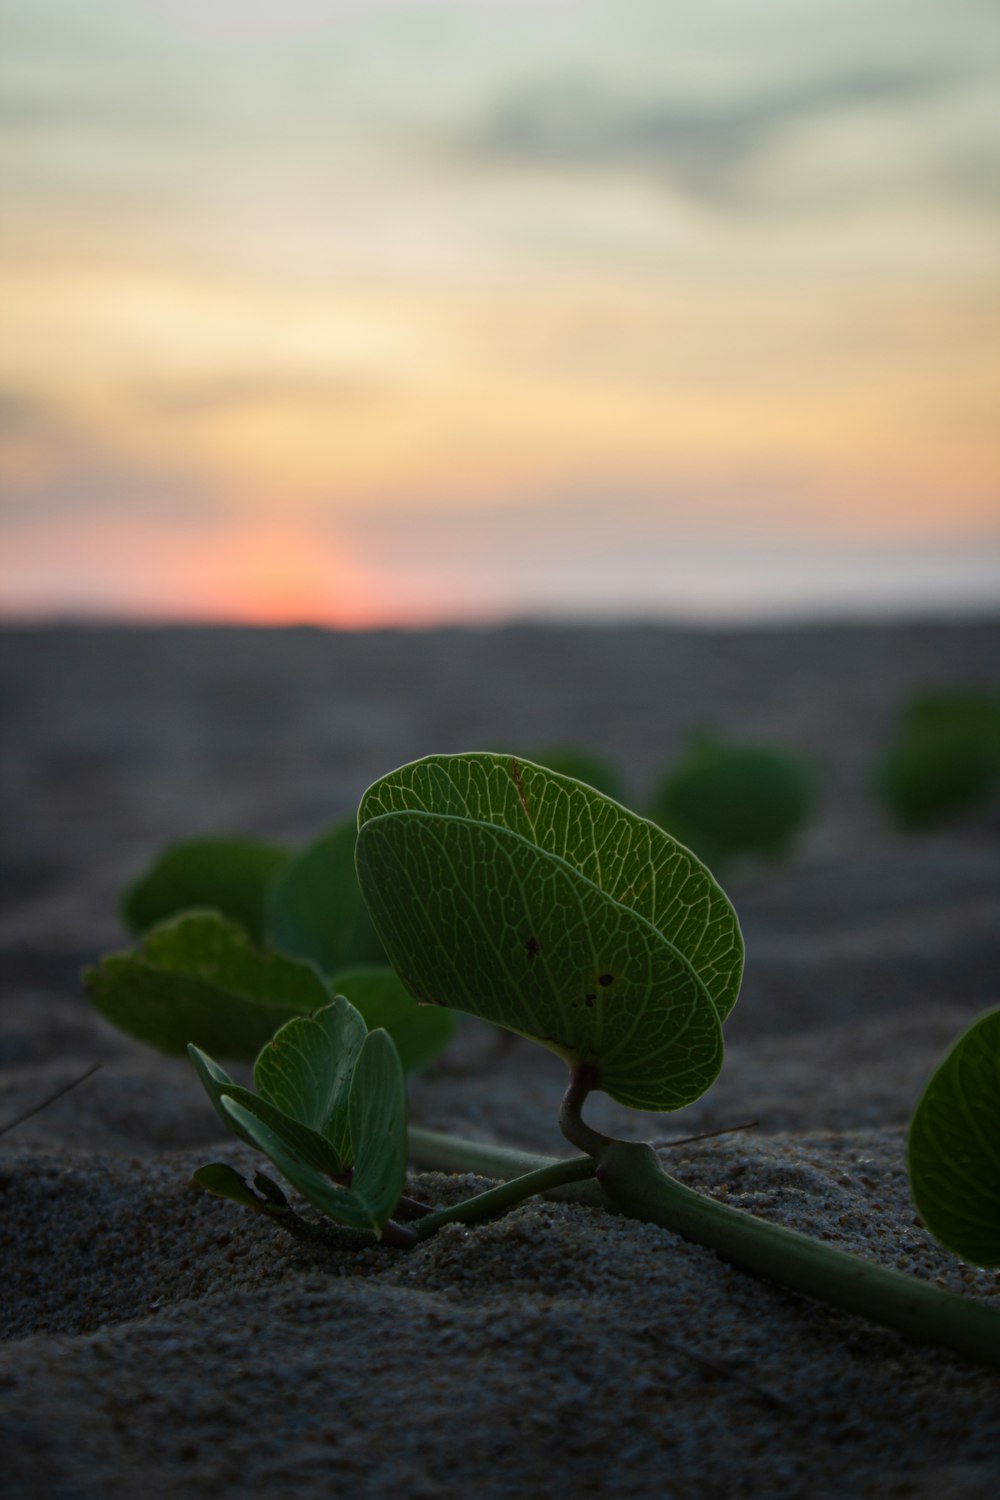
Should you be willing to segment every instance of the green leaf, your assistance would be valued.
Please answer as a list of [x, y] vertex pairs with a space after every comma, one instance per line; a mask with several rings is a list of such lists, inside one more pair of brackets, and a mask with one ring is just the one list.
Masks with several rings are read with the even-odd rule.
[[367, 1034], [366, 1024], [358, 1010], [341, 995], [313, 1015], [288, 1021], [262, 1050], [255, 1064], [254, 1082], [259, 1095], [278, 1110], [326, 1140], [345, 1164], [353, 1161], [349, 1117], [349, 1099], [353, 1072]]
[[125, 891], [121, 907], [123, 919], [131, 932], [137, 935], [188, 908], [211, 908], [242, 924], [256, 941], [263, 941], [265, 893], [269, 883], [288, 857], [284, 849], [269, 844], [237, 838], [202, 838], [175, 843], [164, 849], [148, 870]]
[[224, 1094], [220, 1105], [238, 1135], [261, 1149], [309, 1202], [333, 1219], [348, 1226], [379, 1231], [393, 1213], [405, 1186], [406, 1160], [406, 1102], [403, 1070], [391, 1039], [381, 1030], [368, 1034], [355, 1065], [349, 1101], [349, 1124], [355, 1159], [351, 1187], [338, 1187], [299, 1151], [299, 1137], [288, 1128], [294, 1121], [266, 1119], [246, 1099]]
[[257, 1146], [256, 1137], [239, 1129], [223, 1103], [227, 1099], [233, 1099], [265, 1125], [274, 1130], [303, 1161], [319, 1172], [335, 1176], [342, 1176], [349, 1164], [347, 1151], [342, 1152], [321, 1133], [288, 1114], [272, 1101], [236, 1084], [214, 1060], [192, 1044], [188, 1054], [222, 1122], [248, 1145]]
[[305, 1160], [287, 1136], [264, 1121], [243, 1102], [226, 1095], [221, 1104], [237, 1134], [263, 1152], [287, 1179], [309, 1202], [336, 1221], [355, 1228], [378, 1228], [364, 1204], [351, 1189], [336, 1186], [329, 1177]]
[[284, 1021], [297, 1014], [309, 1014], [331, 1000], [326, 985], [310, 966], [254, 947], [241, 927], [215, 913], [189, 913], [153, 929], [134, 952], [110, 955], [84, 973], [85, 990], [95, 1007], [118, 1028], [169, 1054], [181, 1055], [189, 1042], [224, 1057], [250, 1060]]
[[356, 827], [353, 820], [335, 827], [288, 860], [277, 873], [268, 890], [266, 904], [266, 927], [269, 943], [287, 954], [312, 961], [323, 973], [370, 963], [384, 963], [385, 959], [358, 886], [354, 860]]
[[989, 748], [977, 735], [964, 735], [933, 728], [912, 728], [898, 738], [878, 765], [876, 788], [890, 815], [899, 827], [910, 832], [922, 831], [943, 825], [985, 805], [997, 780], [997, 769]]
[[[254, 1070], [259, 1094], [237, 1085], [218, 1064], [193, 1045], [187, 1050], [219, 1117], [240, 1140], [264, 1152], [304, 1197], [329, 1216], [351, 1227], [379, 1230], [391, 1216], [406, 1184], [406, 1100], [403, 1070], [393, 1040], [381, 1029], [366, 1034], [364, 1021], [345, 998], [339, 996], [314, 1016], [292, 1019], [263, 1051]], [[353, 1166], [350, 1188], [338, 1187], [330, 1178], [343, 1176]]]
[[451, 1041], [457, 1028], [456, 1016], [442, 1007], [418, 1005], [393, 970], [387, 968], [337, 972], [329, 982], [337, 991], [345, 995], [362, 1016], [369, 1031], [384, 1027], [395, 1043], [404, 1071], [408, 1073], [425, 1068]]
[[901, 828], [914, 832], [941, 825], [986, 806], [1000, 781], [1000, 694], [966, 689], [950, 689], [916, 695], [906, 706], [891, 741], [877, 766], [876, 787], [891, 816]]
[[285, 1210], [288, 1206], [287, 1197], [275, 1181], [259, 1170], [254, 1173], [253, 1184], [254, 1188], [272, 1209]]
[[968, 1262], [980, 1266], [1000, 1266], [1000, 1011], [1000, 1007], [985, 1014], [960, 1036], [932, 1076], [916, 1108], [908, 1135], [908, 1167], [912, 1194], [918, 1210], [928, 1229], [941, 1243]]
[[425, 812], [397, 812], [369, 818], [360, 829], [357, 854], [360, 881], [376, 926], [404, 984], [421, 1001], [466, 1010], [543, 1043], [575, 1065], [588, 1062], [597, 1070], [597, 1085], [624, 1104], [647, 1110], [673, 1110], [696, 1099], [718, 1075], [723, 1053], [720, 1019], [708, 991], [686, 958], [632, 906], [605, 894], [564, 860], [502, 826]]
[[652, 809], [656, 821], [717, 866], [746, 855], [773, 860], [786, 856], [809, 816], [815, 803], [817, 776], [811, 764], [799, 755], [766, 744], [726, 742], [706, 733], [697, 736], [659, 784]]
[[744, 949], [736, 913], [705, 865], [660, 828], [573, 779], [510, 756], [482, 753], [431, 757], [407, 765], [378, 781], [364, 795], [359, 812], [359, 827], [386, 813], [413, 811], [455, 816], [507, 828], [566, 862], [616, 902], [643, 916], [689, 962], [710, 994], [722, 1020], [736, 1001], [742, 976]]
[[405, 1188], [407, 1158], [405, 1078], [398, 1053], [386, 1030], [378, 1029], [369, 1032], [355, 1068], [350, 1097], [350, 1128], [355, 1158], [352, 1192], [363, 1204], [371, 1222], [380, 1226], [391, 1217]]
[[192, 1176], [194, 1182], [203, 1189], [215, 1195], [228, 1199], [254, 1211], [261, 1212], [262, 1206], [256, 1195], [241, 1176], [230, 1166], [220, 1163], [211, 1163], [195, 1170]]
[[229, 1116], [223, 1111], [222, 1104], [223, 1097], [227, 1094], [246, 1094], [251, 1092], [236, 1084], [227, 1072], [208, 1055], [194, 1044], [189, 1044], [187, 1048], [188, 1055], [218, 1115], [227, 1128], [235, 1133], [247, 1144], [254, 1145], [251, 1138], [235, 1130]]

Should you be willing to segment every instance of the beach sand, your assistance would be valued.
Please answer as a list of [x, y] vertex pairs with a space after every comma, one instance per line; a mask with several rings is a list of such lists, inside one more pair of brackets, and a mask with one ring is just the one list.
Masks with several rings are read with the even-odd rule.
[[[0, 633], [3, 841], [0, 857], [0, 1127], [99, 1060], [91, 1079], [0, 1137], [0, 1448], [4, 1494], [70, 1500], [189, 1496], [600, 1497], [988, 1497], [1000, 1493], [1000, 1376], [753, 1278], [667, 1231], [576, 1204], [533, 1202], [488, 1225], [449, 1228], [417, 1249], [314, 1250], [190, 1185], [191, 1170], [212, 1158], [250, 1169], [253, 1153], [226, 1137], [186, 1063], [157, 1056], [104, 1025], [80, 994], [80, 966], [126, 941], [116, 913], [119, 891], [169, 839], [221, 831], [302, 842], [354, 810], [364, 786], [395, 765], [430, 752], [587, 743], [620, 763], [636, 808], [692, 726], [781, 742], [813, 757], [822, 777], [822, 805], [786, 864], [736, 869], [723, 880], [744, 925], [748, 965], [719, 1083], [699, 1102], [674, 1116], [635, 1115], [597, 1095], [587, 1117], [627, 1137], [658, 1142], [755, 1118], [757, 1128], [662, 1152], [676, 1176], [729, 1202], [1000, 1307], [1000, 1273], [970, 1269], [937, 1246], [917, 1222], [904, 1172], [904, 1128], [924, 1080], [959, 1029], [1000, 998], [1000, 821], [995, 810], [925, 836], [897, 833], [871, 795], [871, 769], [903, 699], [916, 687], [1000, 683], [1000, 622], [724, 630], [534, 626], [418, 633], [87, 628], [6, 629]], [[554, 1121], [565, 1073], [557, 1058], [520, 1040], [499, 1056], [490, 1035], [474, 1028], [411, 1089], [416, 1123], [556, 1155], [565, 1150]], [[477, 1180], [415, 1173], [413, 1191], [441, 1204], [466, 1195]]]

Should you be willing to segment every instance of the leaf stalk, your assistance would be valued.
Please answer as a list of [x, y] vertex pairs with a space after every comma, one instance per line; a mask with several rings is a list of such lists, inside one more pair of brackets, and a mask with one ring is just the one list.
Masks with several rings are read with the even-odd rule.
[[406, 1227], [418, 1243], [448, 1224], [453, 1223], [471, 1224], [505, 1213], [527, 1198], [561, 1187], [594, 1178], [598, 1163], [591, 1157], [581, 1157], [564, 1161], [554, 1160], [523, 1175], [515, 1177], [460, 1203], [420, 1218]]

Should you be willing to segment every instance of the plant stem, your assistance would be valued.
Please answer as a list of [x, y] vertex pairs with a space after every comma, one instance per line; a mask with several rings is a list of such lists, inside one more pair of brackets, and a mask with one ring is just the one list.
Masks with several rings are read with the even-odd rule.
[[592, 1157], [581, 1157], [565, 1161], [550, 1161], [543, 1166], [503, 1182], [499, 1185], [458, 1204], [433, 1213], [412, 1222], [405, 1227], [418, 1241], [425, 1239], [448, 1223], [473, 1223], [508, 1211], [526, 1198], [548, 1190], [593, 1177], [598, 1165]]
[[327, 1249], [353, 1249], [372, 1242], [371, 1231], [355, 1230], [325, 1220], [318, 1222], [305, 1219], [286, 1204], [283, 1208], [260, 1199], [257, 1210], [298, 1241], [321, 1246]]
[[411, 1248], [418, 1242], [411, 1226], [407, 1224], [401, 1224], [391, 1219], [383, 1225], [379, 1238], [383, 1244], [397, 1248]]
[[[940, 1345], [978, 1362], [1000, 1370], [1000, 1310], [908, 1275], [870, 1263], [850, 1253], [722, 1203], [681, 1184], [664, 1171], [651, 1147], [637, 1143], [613, 1142], [602, 1151], [596, 1181], [564, 1186], [559, 1196], [602, 1206], [661, 1226], [709, 1248], [737, 1266], [788, 1289], [863, 1316], [921, 1342]], [[417, 1163], [441, 1170], [475, 1170], [505, 1178], [553, 1162], [548, 1158], [467, 1141], [410, 1127], [411, 1152]]]
[[411, 1158], [422, 1168], [450, 1173], [471, 1172], [508, 1181], [516, 1176], [553, 1164], [556, 1158], [488, 1143], [474, 1141], [410, 1124], [408, 1128], [408, 1140]]
[[1000, 1311], [908, 1275], [878, 1265], [823, 1242], [723, 1204], [681, 1184], [663, 1170], [652, 1149], [636, 1143], [616, 1142], [598, 1168], [598, 1181], [626, 1215], [662, 1225], [688, 1239], [710, 1247], [735, 1264], [790, 1289], [876, 1321], [921, 1342], [941, 1344], [966, 1357], [1000, 1369]]
[[581, 1064], [573, 1072], [561, 1103], [559, 1118], [560, 1129], [570, 1144], [598, 1159], [612, 1143], [611, 1138], [595, 1130], [582, 1119], [582, 1106], [597, 1081], [595, 1070], [589, 1065]]

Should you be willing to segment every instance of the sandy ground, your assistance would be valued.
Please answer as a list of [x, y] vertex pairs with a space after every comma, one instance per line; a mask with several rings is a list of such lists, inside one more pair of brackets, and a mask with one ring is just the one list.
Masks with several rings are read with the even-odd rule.
[[[250, 1152], [225, 1139], [186, 1064], [151, 1055], [90, 1014], [76, 978], [81, 964], [124, 940], [115, 912], [119, 888], [169, 838], [223, 830], [302, 841], [353, 809], [364, 786], [393, 765], [432, 751], [587, 742], [621, 763], [635, 806], [693, 724], [778, 740], [812, 754], [823, 775], [823, 804], [793, 860], [779, 869], [741, 869], [725, 880], [747, 934], [748, 968], [720, 1081], [707, 1097], [675, 1117], [638, 1116], [596, 1098], [593, 1123], [657, 1141], [756, 1117], [758, 1129], [664, 1152], [683, 1181], [877, 1260], [1000, 1304], [1000, 1275], [967, 1269], [933, 1243], [915, 1220], [903, 1169], [904, 1126], [927, 1073], [960, 1027], [999, 998], [1000, 819], [993, 813], [919, 839], [895, 833], [870, 797], [871, 764], [911, 687], [1000, 681], [1000, 624], [739, 631], [533, 627], [420, 634], [62, 629], [0, 632], [3, 840], [0, 856], [0, 1126], [98, 1059], [102, 1069], [84, 1085], [0, 1138], [0, 1454], [10, 1497], [397, 1495], [419, 1500], [464, 1496], [994, 1496], [1000, 1489], [1000, 1377], [761, 1283], [664, 1231], [570, 1204], [531, 1204], [488, 1226], [449, 1229], [416, 1250], [309, 1251], [190, 1185], [191, 1169], [216, 1156], [250, 1166]], [[489, 1037], [472, 1031], [411, 1093], [418, 1123], [556, 1153], [561, 1064], [523, 1042], [497, 1061]], [[415, 1191], [443, 1203], [468, 1192], [470, 1183], [419, 1173]]]

